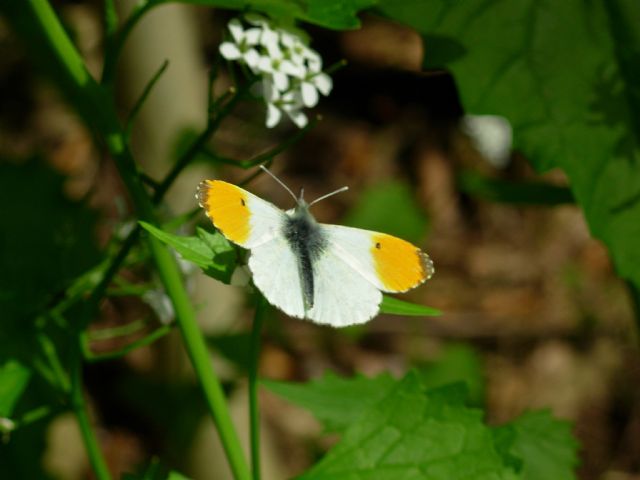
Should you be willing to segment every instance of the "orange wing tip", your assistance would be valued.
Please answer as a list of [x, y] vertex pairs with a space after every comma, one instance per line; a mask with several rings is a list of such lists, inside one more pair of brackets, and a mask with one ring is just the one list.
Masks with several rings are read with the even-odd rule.
[[399, 238], [385, 234], [375, 234], [372, 239], [373, 244], [371, 250], [377, 275], [387, 292], [404, 292], [416, 287], [431, 277], [434, 272], [433, 263], [427, 254], [423, 252], [412, 244]]
[[247, 204], [246, 192], [233, 184], [217, 180], [204, 180], [198, 186], [196, 196], [200, 206], [204, 209], [207, 216], [221, 233], [229, 240], [241, 245], [250, 237], [250, 219], [251, 213]]

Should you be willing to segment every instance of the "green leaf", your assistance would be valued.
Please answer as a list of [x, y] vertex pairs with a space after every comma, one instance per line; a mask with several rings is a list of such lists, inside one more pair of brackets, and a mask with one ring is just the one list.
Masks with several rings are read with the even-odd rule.
[[423, 385], [429, 389], [443, 386], [457, 382], [462, 382], [466, 385], [469, 405], [481, 406], [484, 401], [484, 376], [480, 358], [476, 352], [468, 346], [461, 344], [453, 344], [447, 346], [436, 360], [421, 367], [418, 371]]
[[522, 205], [553, 205], [574, 203], [575, 199], [569, 188], [547, 184], [542, 182], [509, 181], [486, 177], [466, 170], [459, 175], [457, 181], [459, 189], [467, 194], [492, 201]]
[[14, 408], [27, 386], [31, 376], [31, 370], [14, 359], [9, 359], [0, 365], [0, 417], [8, 418], [12, 415]]
[[574, 471], [578, 464], [577, 451], [579, 445], [571, 433], [571, 425], [567, 422], [556, 419], [547, 411], [532, 411], [524, 414], [504, 426], [498, 427], [495, 431], [496, 440], [501, 446], [502, 450], [519, 461], [524, 480], [572, 480], [576, 478]]
[[418, 205], [414, 195], [408, 186], [402, 182], [389, 182], [374, 186], [361, 194], [357, 203], [342, 222], [346, 225], [391, 234], [412, 242], [417, 243], [424, 239], [428, 223], [425, 213]]
[[383, 295], [383, 299], [380, 308], [380, 313], [410, 316], [438, 316], [443, 315], [441, 311], [431, 307], [412, 303], [400, 300], [396, 298], [385, 295]]
[[[245, 11], [250, 10], [268, 15], [277, 21], [288, 22], [292, 20], [299, 20], [336, 30], [354, 29], [360, 27], [360, 22], [357, 16], [359, 11], [370, 7], [377, 3], [377, 0], [174, 0], [183, 3], [187, 3]], [[155, 4], [168, 3], [173, 0], [151, 0]]]
[[210, 233], [198, 227], [196, 236], [179, 236], [164, 231], [150, 224], [140, 221], [140, 225], [146, 230], [164, 243], [172, 247], [180, 254], [182, 258], [195, 264], [203, 270], [205, 274], [225, 283], [229, 283], [236, 264], [236, 252], [232, 245], [219, 233]]
[[505, 466], [494, 446], [491, 430], [482, 423], [482, 412], [456, 404], [449, 404], [445, 394], [429, 395], [425, 391], [416, 372], [411, 372], [387, 393], [383, 399], [366, 409], [344, 434], [342, 439], [316, 466], [298, 478], [308, 480], [329, 479], [333, 480], [362, 479], [388, 480], [405, 479], [454, 480], [514, 480], [520, 478], [511, 468]]
[[261, 383], [270, 390], [288, 401], [308, 410], [321, 422], [327, 431], [343, 431], [351, 424], [356, 421], [365, 410], [383, 398], [389, 390], [397, 382], [388, 374], [383, 374], [370, 378], [361, 375], [347, 379], [341, 378], [327, 371], [324, 376], [307, 383], [294, 384], [296, 383], [263, 380]]
[[476, 114], [495, 114], [507, 117], [513, 126], [515, 148], [522, 151], [539, 171], [560, 167], [567, 173], [575, 199], [583, 208], [592, 233], [609, 247], [618, 273], [640, 287], [640, 250], [637, 245], [640, 233], [640, 63], [637, 59], [640, 54], [640, 3], [635, 0], [599, 0], [588, 2], [577, 0], [543, 3], [533, 0], [514, 1], [381, 0], [379, 10], [389, 17], [411, 26], [424, 35], [451, 39], [467, 52], [462, 56], [443, 55], [433, 50], [439, 46], [425, 41], [425, 67], [442, 67], [442, 59], [449, 61], [446, 66], [453, 72], [466, 110]]

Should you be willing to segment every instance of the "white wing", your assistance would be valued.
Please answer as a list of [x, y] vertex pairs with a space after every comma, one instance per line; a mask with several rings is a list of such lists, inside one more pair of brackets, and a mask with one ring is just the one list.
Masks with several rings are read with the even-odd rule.
[[406, 241], [390, 235], [361, 229], [335, 225], [320, 224], [323, 234], [328, 241], [329, 249], [344, 262], [377, 288], [385, 292], [404, 292], [419, 285], [432, 276], [434, 272], [433, 264], [429, 256], [417, 247]]
[[302, 291], [297, 259], [283, 235], [275, 235], [270, 240], [252, 248], [248, 263], [253, 276], [254, 283], [269, 302], [291, 316], [301, 318], [305, 317]]
[[317, 323], [340, 327], [364, 323], [377, 315], [382, 297], [381, 292], [371, 283], [338, 256], [330, 245], [313, 264], [314, 288], [314, 305], [306, 314], [307, 318]]

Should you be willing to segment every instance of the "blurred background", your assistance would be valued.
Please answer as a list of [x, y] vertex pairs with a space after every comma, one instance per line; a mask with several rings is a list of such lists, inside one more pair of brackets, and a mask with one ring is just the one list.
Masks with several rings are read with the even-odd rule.
[[[632, 480], [640, 478], [640, 367], [633, 307], [625, 283], [614, 274], [606, 248], [591, 236], [580, 209], [573, 202], [565, 176], [557, 169], [540, 177], [517, 150], [495, 165], [469, 133], [452, 75], [445, 71], [421, 72], [423, 45], [415, 31], [374, 15], [364, 15], [361, 30], [338, 32], [304, 26], [327, 66], [346, 58], [348, 64], [333, 75], [334, 91], [312, 112], [322, 118], [297, 144], [276, 158], [271, 168], [296, 192], [302, 186], [309, 200], [347, 184], [351, 190], [314, 206], [314, 214], [320, 222], [345, 224], [393, 233], [424, 247], [435, 263], [436, 274], [427, 284], [402, 298], [443, 310], [441, 318], [416, 318], [382, 315], [363, 327], [334, 330], [271, 312], [266, 323], [260, 369], [264, 378], [305, 382], [329, 370], [342, 375], [390, 373], [399, 376], [416, 364], [430, 370], [435, 383], [458, 379], [467, 380], [475, 405], [485, 407], [490, 424], [502, 424], [529, 408], [550, 408], [555, 415], [572, 421], [581, 446], [580, 479]], [[22, 47], [4, 22], [0, 21], [0, 268], [3, 285], [24, 285], [23, 303], [58, 292], [72, 278], [98, 262], [113, 232], [131, 229], [130, 203], [115, 167], [84, 124], [31, 65]], [[129, 472], [158, 455], [194, 479], [230, 479], [228, 469], [176, 330], [160, 341], [117, 360], [90, 365], [85, 372], [88, 399], [111, 472]], [[133, 31], [117, 69], [117, 96], [122, 115], [129, 111], [153, 74], [166, 59], [169, 65], [140, 112], [132, 133], [132, 151], [150, 178], [161, 178], [206, 122], [207, 76], [231, 14], [223, 11], [172, 4], [153, 9]], [[241, 431], [246, 431], [245, 339], [252, 316], [252, 300], [245, 287], [224, 285], [194, 270], [186, 273], [190, 290]], [[74, 416], [64, 413], [19, 431], [0, 447], [3, 478], [92, 478]], [[314, 417], [263, 389], [261, 395], [265, 479], [287, 478], [305, 470], [337, 439], [324, 437]], [[297, 128], [286, 122], [271, 131], [264, 128], [264, 106], [247, 102], [225, 120], [209, 146], [221, 155], [246, 160], [291, 137]], [[101, 1], [54, 1], [57, 11], [95, 76], [101, 75], [103, 45]], [[167, 220], [196, 208], [194, 189], [202, 179], [215, 177], [238, 183], [254, 172], [217, 166], [203, 153], [172, 187], [162, 208]], [[102, 303], [94, 329], [118, 327], [143, 318], [171, 321], [159, 298], [114, 294]], [[289, 195], [268, 177], [259, 176], [246, 188], [283, 208], [292, 207]], [[519, 189], [508, 191], [501, 202], [501, 182], [535, 182], [546, 182], [540, 201], [518, 199]], [[127, 268], [122, 275], [132, 282], [154, 282], [153, 275], [147, 268]], [[94, 352], [118, 349], [122, 340], [93, 341]], [[223, 70], [213, 86], [219, 95], [232, 84]], [[35, 384], [27, 391], [32, 403], [51, 393]], [[131, 10], [134, 0], [116, 2], [122, 16]], [[203, 215], [196, 222], [211, 230]]]

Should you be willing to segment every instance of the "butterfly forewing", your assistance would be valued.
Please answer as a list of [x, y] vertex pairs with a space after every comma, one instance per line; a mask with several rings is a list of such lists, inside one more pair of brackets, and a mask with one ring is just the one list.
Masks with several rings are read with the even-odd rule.
[[431, 277], [434, 272], [433, 264], [428, 255], [412, 244], [397, 237], [372, 231], [336, 225], [322, 225], [323, 232], [336, 255], [358, 272], [367, 280], [372, 283], [379, 289], [385, 292], [395, 293], [404, 292], [419, 285]]
[[268, 202], [235, 185], [219, 180], [204, 180], [198, 187], [197, 196], [199, 203], [213, 223], [227, 239], [245, 248], [252, 248], [273, 238], [281, 227], [285, 214], [284, 212]]

